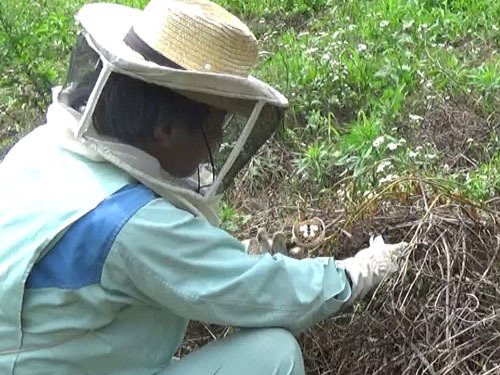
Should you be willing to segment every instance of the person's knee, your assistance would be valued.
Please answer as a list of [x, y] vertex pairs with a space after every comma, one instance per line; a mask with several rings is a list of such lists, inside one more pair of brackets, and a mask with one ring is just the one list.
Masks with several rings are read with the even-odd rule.
[[301, 348], [293, 335], [287, 330], [279, 328], [270, 328], [268, 329], [262, 329], [258, 330], [259, 339], [262, 355], [268, 359], [266, 360], [273, 362], [276, 374], [283, 374], [304, 375], [304, 368]]
[[302, 361], [302, 354], [301, 349], [295, 337], [288, 331], [284, 329], [277, 328], [264, 329], [266, 338], [270, 347], [269, 349], [277, 355], [287, 357], [292, 357], [299, 356]]

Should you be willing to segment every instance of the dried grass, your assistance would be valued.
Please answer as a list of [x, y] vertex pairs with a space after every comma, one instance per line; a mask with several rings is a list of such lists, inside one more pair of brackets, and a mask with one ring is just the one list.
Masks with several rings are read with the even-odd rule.
[[453, 171], [477, 166], [481, 160], [488, 160], [491, 154], [487, 146], [493, 137], [500, 129], [500, 122], [497, 114], [487, 115], [472, 98], [463, 97], [447, 100], [439, 100], [425, 110], [424, 119], [419, 126], [412, 128], [407, 124], [403, 124], [402, 128], [410, 143], [416, 145], [433, 145], [438, 151], [442, 162], [448, 164]]
[[[308, 374], [486, 374], [500, 374], [500, 216], [494, 205], [500, 203], [494, 200], [488, 207], [478, 207], [476, 203], [443, 190], [433, 181], [407, 179], [396, 182], [354, 210], [331, 218], [329, 228], [330, 238], [323, 248], [317, 249], [314, 255], [327, 255], [334, 246], [338, 258], [349, 256], [359, 249], [359, 243], [351, 241], [361, 233], [384, 232], [390, 241], [406, 240], [410, 245], [399, 274], [387, 280], [366, 299], [308, 330], [299, 337]], [[192, 322], [187, 340], [180, 354], [186, 353], [212, 340], [227, 335], [231, 329]], [[412, 196], [401, 194], [397, 186], [417, 186]]]
[[[421, 191], [420, 197], [415, 197], [408, 202], [389, 201], [390, 197], [375, 197], [357, 212], [357, 225], [370, 222], [371, 227], [383, 227], [390, 221], [392, 226], [384, 228], [395, 238], [405, 239], [410, 242], [409, 250], [399, 274], [382, 285], [370, 298], [309, 330], [300, 338], [309, 374], [500, 374], [500, 233], [498, 212], [491, 209], [481, 209], [464, 198], [439, 192], [431, 185]], [[377, 204], [377, 218], [363, 215]]]

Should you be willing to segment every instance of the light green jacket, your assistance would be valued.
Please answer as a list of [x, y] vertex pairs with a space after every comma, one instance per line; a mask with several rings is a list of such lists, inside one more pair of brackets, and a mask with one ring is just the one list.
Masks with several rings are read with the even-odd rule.
[[0, 228], [0, 374], [131, 375], [154, 374], [167, 366], [182, 341], [189, 319], [245, 327], [282, 327], [297, 333], [336, 312], [349, 297], [351, 292], [343, 270], [338, 270], [331, 258], [297, 260], [279, 255], [248, 256], [239, 241], [204, 220], [177, 208], [161, 198], [154, 199], [137, 211], [119, 232], [104, 262], [100, 282], [73, 290], [57, 288], [25, 289], [25, 282], [35, 262], [48, 252], [70, 225], [95, 207], [108, 196], [134, 181], [122, 171], [107, 163], [94, 162], [62, 149], [52, 141], [42, 126], [18, 143], [0, 166], [1, 187]]

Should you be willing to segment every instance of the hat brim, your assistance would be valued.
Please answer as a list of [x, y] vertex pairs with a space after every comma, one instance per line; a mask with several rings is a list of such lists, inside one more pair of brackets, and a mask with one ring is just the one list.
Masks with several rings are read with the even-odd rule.
[[139, 54], [126, 45], [123, 40], [142, 10], [121, 5], [105, 3], [94, 3], [83, 6], [76, 16], [77, 20], [82, 27], [89, 42], [103, 60], [112, 65], [113, 70], [147, 82], [167, 87], [195, 100], [233, 112], [249, 116], [258, 100], [268, 104], [263, 109], [262, 116], [269, 120], [278, 120], [288, 105], [288, 100], [279, 92], [265, 83], [250, 75], [246, 78], [234, 75], [175, 69], [166, 67], [147, 61]]

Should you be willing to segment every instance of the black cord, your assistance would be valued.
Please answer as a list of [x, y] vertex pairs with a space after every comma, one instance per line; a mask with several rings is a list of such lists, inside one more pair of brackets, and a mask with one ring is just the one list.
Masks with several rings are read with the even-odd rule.
[[[213, 159], [213, 156], [210, 148], [208, 142], [203, 126], [201, 126], [201, 129], [209, 155], [212, 171], [213, 176], [212, 179], [212, 184], [215, 180], [215, 175], [216, 175], [215, 171], [215, 167]], [[197, 192], [199, 193], [202, 188], [210, 186], [211, 184], [200, 186], [201, 184], [200, 172], [200, 168], [198, 165], [198, 187]]]

